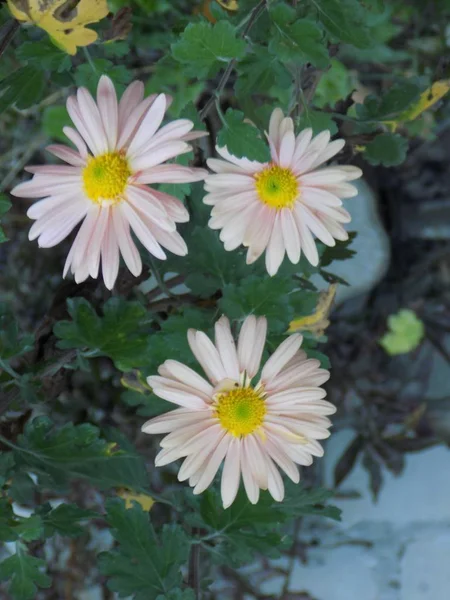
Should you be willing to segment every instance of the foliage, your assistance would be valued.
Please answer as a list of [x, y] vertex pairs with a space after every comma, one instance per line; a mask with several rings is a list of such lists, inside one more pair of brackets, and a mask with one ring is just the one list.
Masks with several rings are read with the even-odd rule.
[[412, 351], [419, 345], [423, 338], [424, 334], [424, 324], [417, 316], [414, 311], [407, 309], [403, 309], [394, 315], [389, 316], [388, 321], [388, 332], [380, 339], [380, 343], [387, 353], [391, 355], [403, 354]]
[[[201, 552], [204, 589], [220, 564], [236, 570], [261, 555], [276, 557], [290, 546], [293, 520], [310, 516], [339, 519], [339, 511], [328, 504], [333, 493], [309, 485], [321, 477], [312, 467], [303, 469], [304, 486], [287, 483], [285, 500], [279, 504], [263, 491], [257, 506], [250, 505], [242, 488], [230, 509], [221, 508], [217, 480], [199, 497], [177, 480], [174, 467], [153, 468], [158, 441], [139, 433], [145, 419], [173, 410], [174, 405], [154, 396], [146, 380], [166, 359], [175, 359], [202, 373], [187, 341], [189, 327], [212, 335], [215, 320], [226, 313], [235, 332], [248, 314], [267, 317], [269, 328], [265, 358], [293, 331], [303, 332], [305, 353], [330, 368], [323, 346], [337, 287], [347, 283], [334, 275], [335, 260], [352, 260], [354, 235], [330, 248], [318, 242], [320, 264], [313, 268], [303, 256], [296, 266], [285, 260], [276, 276], [268, 277], [263, 256], [248, 266], [245, 246], [227, 252], [218, 233], [207, 226], [211, 206], [205, 206], [203, 183], [160, 184], [159, 191], [176, 196], [189, 210], [190, 220], [178, 226], [190, 252], [153, 263], [140, 247], [144, 268], [139, 280], [122, 270], [111, 294], [96, 279], [77, 284], [60, 279], [61, 260], [72, 239], [63, 241], [60, 248], [37, 251], [35, 242], [28, 243], [27, 200], [11, 198], [7, 191], [23, 178], [24, 165], [58, 161], [42, 152], [48, 143], [70, 143], [62, 128], [72, 124], [64, 103], [80, 86], [95, 94], [100, 75], [108, 73], [120, 95], [131, 80], [141, 79], [147, 95], [162, 92], [171, 97], [169, 119], [189, 119], [208, 136], [193, 143], [194, 152], [177, 158], [178, 165], [204, 167], [218, 145], [237, 157], [262, 162], [271, 161], [266, 136], [272, 111], [277, 106], [293, 118], [296, 132], [311, 126], [315, 135], [326, 129], [347, 143], [333, 161], [362, 165], [369, 177], [380, 178], [380, 167], [397, 169], [405, 160], [408, 150], [436, 134], [438, 122], [448, 119], [447, 41], [443, 27], [450, 13], [449, 3], [437, 2], [432, 11], [422, 11], [421, 2], [337, 0], [271, 1], [241, 0], [80, 0], [8, 0], [1, 11], [0, 108], [1, 130], [0, 255], [0, 540], [8, 547], [0, 565], [0, 593], [17, 600], [45, 597], [48, 586], [55, 597], [68, 594], [59, 585], [60, 574], [46, 560], [60, 543], [68, 553], [81, 540], [83, 577], [107, 586], [122, 599], [195, 600], [192, 570], [196, 553]], [[370, 440], [365, 431], [358, 431], [335, 471], [336, 484], [343, 480], [359, 456], [370, 473], [373, 493], [380, 488], [380, 457], [392, 472], [399, 472], [399, 453], [375, 432]], [[388, 318], [388, 330], [379, 342], [388, 355], [413, 351], [424, 338], [424, 326], [415, 313], [406, 308]], [[94, 529], [113, 534], [114, 545], [94, 560]], [[317, 288], [319, 279], [330, 283], [326, 290]]]

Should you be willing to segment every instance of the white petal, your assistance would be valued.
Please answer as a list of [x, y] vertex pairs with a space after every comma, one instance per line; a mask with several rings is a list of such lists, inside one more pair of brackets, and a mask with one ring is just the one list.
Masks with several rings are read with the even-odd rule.
[[228, 508], [233, 502], [236, 497], [239, 488], [240, 476], [240, 447], [241, 441], [237, 438], [233, 438], [230, 443], [225, 459], [221, 483], [221, 494], [224, 508]]

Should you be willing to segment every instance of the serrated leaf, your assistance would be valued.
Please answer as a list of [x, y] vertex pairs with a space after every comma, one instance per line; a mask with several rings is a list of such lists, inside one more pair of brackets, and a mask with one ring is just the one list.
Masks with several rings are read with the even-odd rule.
[[381, 97], [370, 95], [366, 97], [363, 104], [357, 104], [356, 109], [359, 120], [378, 121], [384, 122], [392, 120], [396, 118], [411, 106], [417, 102], [420, 97], [420, 86], [413, 81], [406, 79], [395, 84]]
[[241, 319], [250, 314], [261, 316], [266, 316], [271, 331], [276, 332], [285, 331], [293, 317], [293, 309], [289, 301], [289, 294], [296, 285], [288, 278], [268, 278], [262, 279], [256, 276], [249, 276], [239, 284], [229, 284], [223, 287], [223, 295], [219, 302], [220, 309], [231, 319]]
[[299, 122], [299, 128], [303, 129], [311, 127], [313, 130], [313, 134], [316, 135], [322, 131], [329, 130], [331, 135], [336, 134], [338, 130], [337, 126], [331, 115], [328, 113], [306, 107], [302, 113]]
[[39, 42], [26, 42], [21, 44], [17, 49], [17, 56], [21, 61], [29, 63], [36, 69], [48, 69], [52, 71], [60, 73], [71, 69], [72, 65], [70, 57], [64, 52], [48, 41], [42, 40]]
[[336, 39], [353, 45], [359, 48], [365, 48], [370, 47], [373, 43], [368, 25], [368, 14], [363, 5], [359, 0], [308, 0], [308, 3], [317, 19], [321, 22], [325, 29]]
[[56, 44], [70, 54], [75, 55], [78, 47], [86, 46], [96, 41], [98, 35], [93, 29], [85, 28], [87, 24], [98, 22], [107, 15], [109, 11], [106, 0], [80, 0], [75, 4], [69, 0], [47, 0], [43, 2], [39, 0], [7, 0], [8, 6], [14, 18], [22, 22], [34, 24], [47, 32]]
[[103, 315], [99, 316], [87, 300], [80, 298], [68, 300], [68, 311], [73, 321], [61, 321], [55, 324], [54, 333], [61, 341], [57, 344], [61, 348], [89, 348], [89, 356], [109, 356], [115, 363], [118, 369], [126, 371], [145, 364], [147, 351], [149, 347], [148, 322], [147, 312], [143, 306], [137, 302], [128, 302], [121, 298], [116, 297], [109, 300], [103, 305]]
[[329, 55], [323, 33], [313, 20], [301, 19], [295, 20], [296, 11], [284, 4], [278, 4], [270, 11], [270, 15], [273, 21], [272, 34], [269, 44], [269, 48], [270, 52], [278, 57], [281, 61], [301, 63], [311, 62], [314, 65], [320, 68], [325, 68], [329, 62]]
[[27, 518], [22, 519], [15, 529], [15, 530], [21, 538], [22, 540], [27, 542], [39, 539], [43, 534], [43, 524], [42, 520], [40, 516], [35, 514]]
[[0, 581], [10, 579], [9, 592], [13, 600], [32, 600], [36, 598], [37, 588], [49, 588], [51, 584], [51, 580], [49, 576], [41, 570], [45, 567], [45, 561], [34, 557], [28, 554], [26, 547], [21, 544], [17, 544], [15, 554], [0, 563]]
[[24, 433], [19, 438], [14, 453], [16, 464], [20, 467], [37, 475], [39, 485], [47, 489], [53, 487], [64, 488], [71, 479], [88, 479], [95, 485], [103, 489], [114, 487], [126, 487], [136, 490], [147, 490], [148, 482], [144, 463], [141, 456], [127, 448], [118, 448], [116, 444], [101, 438], [98, 428], [90, 424], [76, 425], [69, 423], [57, 429], [49, 418], [38, 417], [27, 423]]
[[83, 509], [74, 504], [61, 504], [55, 508], [51, 508], [50, 504], [46, 504], [37, 508], [37, 512], [42, 520], [44, 537], [50, 537], [56, 534], [71, 537], [75, 537], [83, 533], [84, 529], [81, 523], [89, 519], [100, 516], [95, 511]]
[[198, 69], [205, 71], [214, 65], [221, 66], [228, 64], [230, 60], [242, 58], [245, 52], [246, 45], [245, 41], [237, 37], [234, 27], [227, 21], [220, 21], [212, 25], [206, 22], [190, 23], [183, 32], [178, 42], [172, 45], [172, 55], [178, 61], [184, 64], [189, 65], [190, 69]]
[[380, 344], [388, 354], [395, 355], [407, 353], [415, 349], [423, 339], [425, 330], [423, 323], [412, 310], [406, 309], [402, 309], [397, 314], [389, 316], [388, 321], [388, 325], [389, 331], [380, 340]]
[[122, 65], [116, 65], [107, 59], [99, 58], [95, 58], [89, 63], [81, 64], [76, 70], [74, 75], [76, 83], [80, 87], [87, 87], [91, 93], [95, 96], [99, 79], [103, 73], [107, 73], [114, 83], [118, 94], [124, 89], [124, 85], [128, 84], [131, 80], [133, 76], [131, 70]]
[[0, 304], [0, 360], [7, 360], [11, 358], [20, 356], [33, 348], [33, 336], [27, 334], [23, 335], [20, 333], [18, 325], [10, 310], [4, 304]]
[[14, 514], [10, 501], [6, 498], [0, 498], [0, 542], [6, 542], [13, 541], [17, 539], [18, 535], [15, 528], [17, 524], [17, 520]]
[[241, 111], [228, 109], [223, 119], [223, 127], [220, 131], [217, 137], [217, 143], [219, 147], [226, 146], [229, 152], [238, 158], [245, 157], [251, 160], [256, 160], [263, 162], [270, 160], [270, 155], [267, 143], [262, 137], [258, 129], [253, 125], [244, 121], [245, 117]]
[[155, 600], [161, 595], [165, 595], [175, 588], [179, 588], [182, 581], [180, 567], [186, 565], [188, 556], [189, 546], [184, 530], [179, 525], [165, 525], [160, 535], [156, 534], [149, 520], [148, 513], [142, 510], [141, 506], [136, 504], [130, 509], [125, 508], [123, 501], [111, 500], [106, 503], [107, 519], [113, 535], [119, 544], [117, 549], [100, 555], [99, 566], [102, 573], [109, 577], [108, 586], [111, 590], [118, 593], [120, 597], [129, 597], [135, 600]]
[[371, 165], [383, 165], [387, 167], [400, 165], [405, 160], [408, 147], [408, 141], [400, 135], [396, 134], [381, 134], [374, 138], [370, 143], [365, 146], [364, 157]]
[[0, 81], [0, 112], [2, 112], [11, 105], [16, 105], [17, 108], [24, 109], [36, 104], [41, 100], [45, 87], [45, 77], [43, 71], [37, 69], [31, 66], [26, 66], [18, 69]]

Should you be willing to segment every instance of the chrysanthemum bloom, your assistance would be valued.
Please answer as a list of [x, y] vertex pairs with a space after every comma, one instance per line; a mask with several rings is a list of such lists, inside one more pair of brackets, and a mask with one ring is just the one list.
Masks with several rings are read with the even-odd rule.
[[182, 407], [146, 422], [141, 430], [148, 434], [169, 433], [161, 441], [162, 449], [156, 457], [155, 466], [162, 466], [186, 456], [178, 475], [179, 481], [188, 480], [196, 495], [203, 492], [212, 482], [223, 460], [221, 494], [225, 508], [231, 505], [238, 491], [241, 475], [249, 499], [253, 504], [258, 501], [260, 489], [268, 489], [275, 500], [280, 501], [284, 498], [284, 484], [278, 469], [282, 470], [295, 482], [299, 482], [299, 472], [296, 464], [311, 465], [313, 456], [322, 456], [323, 450], [317, 440], [327, 438], [330, 421], [326, 416], [335, 412], [335, 407], [323, 399], [327, 393], [320, 387], [329, 377], [329, 372], [321, 368], [317, 359], [308, 359], [301, 349], [302, 336], [298, 334], [291, 335], [283, 342], [264, 365], [257, 383], [251, 383], [259, 371], [266, 338], [267, 323], [264, 317], [249, 316], [244, 321], [236, 348], [227, 317], [221, 317], [215, 326], [215, 345], [202, 331], [188, 330], [188, 339], [190, 348], [206, 374], [208, 381], [186, 366], [174, 360], [167, 360], [159, 369], [160, 376], [149, 376], [148, 382], [156, 395]]
[[64, 276], [71, 270], [78, 284], [89, 276], [97, 278], [101, 259], [104, 283], [111, 290], [118, 275], [120, 254], [133, 275], [138, 276], [142, 269], [141, 258], [130, 233], [130, 229], [150, 253], [161, 260], [167, 258], [162, 246], [181, 257], [187, 253], [186, 244], [176, 230], [176, 223], [189, 221], [189, 213], [179, 200], [167, 194], [151, 188], [147, 184], [192, 182], [204, 179], [207, 171], [171, 164], [161, 164], [192, 149], [187, 141], [202, 136], [204, 132], [192, 132], [193, 123], [186, 119], [179, 119], [159, 128], [171, 99], [163, 94], [144, 97], [144, 85], [137, 80], [128, 87], [118, 102], [113, 83], [106, 75], [99, 80], [96, 103], [86, 88], [81, 88], [67, 102], [67, 110], [76, 128], [64, 127], [64, 133], [78, 150], [62, 145], [51, 145], [46, 149], [69, 165], [28, 166], [27, 171], [34, 173], [33, 179], [15, 187], [11, 193], [16, 196], [26, 198], [44, 198], [29, 208], [27, 215], [36, 221], [29, 231], [29, 240], [38, 239], [39, 247], [53, 247], [67, 237], [77, 224], [83, 221], [66, 260]]
[[214, 229], [221, 229], [220, 237], [226, 250], [233, 250], [242, 244], [247, 247], [247, 264], [254, 263], [266, 249], [266, 269], [271, 276], [276, 274], [286, 253], [291, 263], [298, 263], [302, 252], [311, 264], [318, 265], [319, 259], [313, 234], [326, 245], [335, 246], [335, 240], [345, 240], [349, 237], [342, 225], [350, 221], [350, 215], [342, 206], [341, 198], [348, 198], [357, 194], [356, 188], [347, 182], [360, 177], [362, 173], [359, 168], [351, 166], [333, 166], [319, 169], [317, 168], [337, 154], [346, 142], [341, 139], [330, 142], [330, 131], [324, 131], [312, 138], [312, 129], [305, 129], [296, 138], [292, 119], [284, 116], [281, 110], [277, 108], [273, 112], [270, 120], [268, 138], [271, 156], [271, 162], [262, 163], [232, 156], [226, 148], [216, 147], [217, 152], [224, 160], [211, 158], [206, 162], [215, 173], [206, 177], [205, 188], [208, 193], [204, 199], [205, 203], [213, 206], [209, 226]]

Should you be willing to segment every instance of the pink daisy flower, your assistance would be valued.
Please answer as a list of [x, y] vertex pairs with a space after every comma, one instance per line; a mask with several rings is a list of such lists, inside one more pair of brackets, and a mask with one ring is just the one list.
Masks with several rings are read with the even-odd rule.
[[206, 177], [205, 188], [208, 193], [204, 198], [204, 203], [213, 206], [209, 226], [213, 229], [221, 229], [220, 237], [226, 250], [233, 250], [242, 244], [247, 247], [247, 264], [254, 263], [266, 249], [266, 269], [271, 276], [276, 274], [286, 253], [291, 263], [298, 263], [302, 252], [311, 264], [317, 266], [319, 258], [313, 235], [329, 247], [335, 245], [335, 240], [345, 240], [349, 237], [341, 224], [350, 222], [350, 215], [342, 206], [342, 199], [357, 195], [357, 189], [347, 182], [361, 177], [363, 171], [353, 166], [335, 166], [317, 169], [324, 163], [334, 156], [343, 148], [345, 141], [341, 139], [330, 142], [330, 131], [324, 131], [312, 138], [312, 129], [305, 129], [296, 138], [292, 119], [284, 116], [278, 107], [273, 112], [270, 120], [268, 138], [271, 156], [271, 162], [262, 163], [232, 156], [226, 148], [216, 147], [217, 152], [224, 160], [211, 158], [206, 162], [215, 173]]
[[160, 127], [171, 99], [163, 94], [150, 96], [144, 99], [144, 85], [137, 80], [127, 88], [118, 102], [113, 82], [106, 76], [101, 76], [98, 86], [96, 103], [87, 89], [81, 88], [67, 102], [67, 110], [76, 128], [64, 127], [64, 133], [75, 146], [76, 150], [64, 145], [50, 145], [47, 150], [69, 164], [59, 165], [32, 166], [25, 169], [34, 174], [32, 180], [17, 185], [10, 193], [21, 198], [44, 198], [30, 207], [27, 213], [35, 222], [29, 232], [29, 240], [38, 239], [39, 247], [53, 247], [66, 238], [79, 223], [83, 221], [66, 260], [63, 277], [71, 270], [77, 284], [90, 276], [97, 279], [101, 260], [104, 283], [109, 290], [113, 287], [118, 274], [120, 254], [133, 275], [138, 276], [142, 269], [141, 258], [131, 235], [130, 229], [148, 251], [159, 259], [166, 259], [163, 247], [180, 256], [187, 254], [186, 244], [176, 230], [176, 223], [189, 221], [188, 211], [178, 199], [150, 187], [146, 184], [192, 182], [204, 179], [207, 171], [171, 164], [161, 164], [191, 150], [191, 146], [186, 142], [206, 134], [192, 131], [193, 123], [186, 119], [179, 119]]
[[237, 495], [241, 477], [249, 500], [257, 504], [260, 489], [268, 489], [275, 500], [280, 501], [284, 498], [284, 484], [278, 469], [282, 469], [296, 484], [300, 477], [297, 465], [311, 465], [313, 456], [322, 456], [323, 450], [317, 440], [327, 438], [331, 423], [327, 416], [335, 412], [335, 407], [323, 399], [327, 393], [320, 387], [329, 377], [329, 371], [321, 369], [317, 359], [308, 359], [301, 349], [302, 336], [298, 334], [291, 335], [282, 343], [265, 364], [256, 383], [251, 382], [259, 371], [266, 338], [267, 322], [264, 317], [248, 316], [243, 323], [236, 348], [227, 317], [221, 317], [215, 325], [215, 344], [202, 332], [191, 329], [187, 332], [190, 348], [206, 374], [207, 380], [176, 360], [167, 360], [159, 369], [159, 376], [149, 376], [148, 382], [156, 395], [181, 407], [149, 421], [143, 425], [142, 431], [149, 434], [166, 433], [155, 461], [156, 466], [162, 466], [185, 457], [178, 475], [180, 481], [189, 480], [195, 494], [200, 494], [211, 484], [222, 462], [221, 492], [224, 508], [230, 506]]

